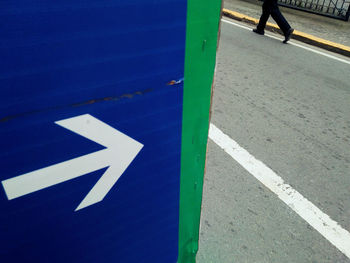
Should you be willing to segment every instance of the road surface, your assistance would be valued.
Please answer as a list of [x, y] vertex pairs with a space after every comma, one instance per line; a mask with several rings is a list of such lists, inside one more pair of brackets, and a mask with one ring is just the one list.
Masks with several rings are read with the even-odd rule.
[[[246, 28], [223, 22], [218, 54], [211, 123], [224, 133], [296, 191], [337, 224], [344, 234], [339, 246], [343, 246], [345, 251], [350, 245], [348, 237], [350, 227], [350, 59], [329, 54], [323, 55], [323, 51], [296, 46], [297, 42], [293, 40], [287, 45], [281, 43], [281, 39], [265, 36], [256, 35]], [[208, 144], [208, 154], [203, 197], [199, 251], [197, 255], [197, 263], [215, 262], [318, 262], [350, 262], [350, 258], [333, 244], [331, 240], [320, 233], [321, 229], [316, 229], [307, 221], [318, 220], [312, 213], [304, 218], [300, 216], [310, 213], [307, 205], [298, 213], [293, 200], [288, 205], [279, 198], [275, 192], [261, 182], [239, 162], [233, 158], [215, 143], [211, 134]], [[338, 231], [327, 227], [328, 219], [322, 224], [326, 231]]]

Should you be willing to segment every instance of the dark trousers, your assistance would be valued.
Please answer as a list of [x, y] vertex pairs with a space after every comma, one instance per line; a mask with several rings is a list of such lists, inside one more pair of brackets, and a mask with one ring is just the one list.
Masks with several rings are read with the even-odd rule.
[[291, 27], [280, 11], [277, 4], [277, 0], [265, 0], [262, 6], [262, 11], [263, 11], [258, 24], [257, 27], [258, 30], [263, 31], [266, 25], [266, 23], [270, 15], [271, 15], [274, 20], [275, 20], [277, 24], [284, 34], [286, 34]]

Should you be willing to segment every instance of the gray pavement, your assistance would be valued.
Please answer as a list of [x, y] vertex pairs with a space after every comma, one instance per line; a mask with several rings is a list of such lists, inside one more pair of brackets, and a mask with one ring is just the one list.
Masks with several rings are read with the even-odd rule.
[[[330, 41], [348, 46], [350, 46], [350, 21], [345, 21], [339, 20], [332, 18], [327, 17], [296, 10], [290, 8], [280, 7], [281, 11], [291, 25], [295, 29]], [[250, 16], [254, 18], [259, 19], [261, 14], [261, 8], [262, 2], [257, 0], [224, 0], [224, 8], [225, 8]], [[273, 19], [270, 17], [269, 22], [275, 23]]]
[[[257, 35], [249, 31], [223, 22], [217, 61], [217, 66], [212, 111], [212, 123], [273, 170], [299, 192], [348, 231], [350, 231], [350, 75], [350, 65], [309, 51], [290, 44], [284, 45], [278, 40], [264, 36]], [[246, 262], [304, 262], [321, 263], [350, 262], [350, 260], [298, 215], [287, 206], [274, 194], [259, 182], [213, 142], [209, 139], [206, 176], [205, 174], [201, 222], [199, 251], [197, 255], [197, 263]]]

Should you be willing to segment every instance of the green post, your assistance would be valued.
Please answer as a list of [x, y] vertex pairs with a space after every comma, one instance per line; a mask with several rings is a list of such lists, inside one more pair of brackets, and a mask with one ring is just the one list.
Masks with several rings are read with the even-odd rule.
[[209, 123], [209, 115], [211, 100], [212, 85], [213, 81], [217, 47], [218, 33], [220, 22], [221, 0], [188, 0], [186, 40], [184, 92], [183, 103], [182, 151], [181, 158], [181, 174], [180, 207], [179, 232], [179, 250], [178, 263], [185, 263], [195, 262], [196, 254], [198, 250], [199, 229], [203, 184]]

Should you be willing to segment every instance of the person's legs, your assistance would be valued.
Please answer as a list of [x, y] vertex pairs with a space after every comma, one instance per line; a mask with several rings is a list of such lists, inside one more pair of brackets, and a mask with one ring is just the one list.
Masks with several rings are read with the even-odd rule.
[[276, 3], [273, 4], [271, 8], [271, 15], [272, 17], [276, 22], [282, 31], [285, 37], [283, 43], [287, 43], [289, 40], [294, 30], [289, 24], [285, 18], [281, 13], [276, 2]]
[[262, 14], [260, 18], [259, 22], [256, 29], [260, 32], [264, 32], [264, 27], [265, 29], [266, 24], [271, 12], [271, 9], [269, 5], [264, 2], [264, 4], [262, 6]]
[[280, 11], [277, 4], [277, 0], [265, 0], [262, 6], [262, 11], [263, 11], [256, 29], [253, 29], [253, 32], [258, 33], [256, 34], [264, 35], [264, 30], [268, 19], [271, 13], [272, 18], [274, 19], [282, 31], [285, 37], [283, 43], [287, 43], [289, 40], [294, 30], [291, 27]]
[[284, 34], [285, 36], [288, 32], [288, 31], [291, 27], [285, 18], [281, 13], [278, 7], [277, 3], [271, 7], [271, 14], [272, 18], [276, 21], [277, 24]]

